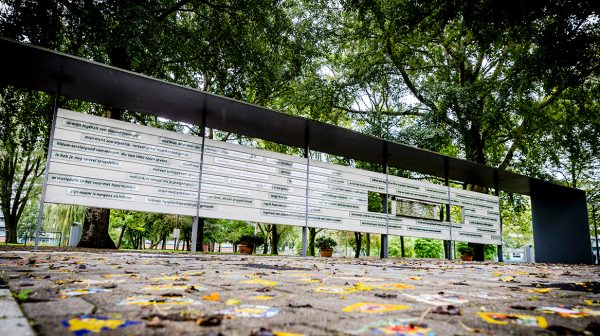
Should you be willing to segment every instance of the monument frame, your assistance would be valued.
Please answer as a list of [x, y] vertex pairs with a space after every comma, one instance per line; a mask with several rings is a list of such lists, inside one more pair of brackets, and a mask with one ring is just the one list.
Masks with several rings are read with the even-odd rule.
[[[532, 204], [534, 239], [537, 262], [593, 264], [585, 192], [581, 190], [558, 185], [522, 175], [359, 133], [354, 131], [316, 121], [281, 113], [262, 107], [190, 88], [50, 50], [0, 37], [2, 69], [0, 83], [48, 92], [60, 96], [92, 102], [197, 125], [214, 128], [295, 147], [308, 149], [368, 162], [394, 167], [439, 177], [447, 181], [452, 180], [530, 196]], [[193, 227], [197, 228], [197, 218]]]

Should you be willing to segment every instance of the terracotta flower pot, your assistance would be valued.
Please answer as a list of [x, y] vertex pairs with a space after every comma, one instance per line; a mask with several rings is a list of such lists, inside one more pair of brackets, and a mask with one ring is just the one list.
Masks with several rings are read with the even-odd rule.
[[252, 254], [253, 252], [253, 248], [249, 246], [243, 244], [239, 244], [238, 247], [239, 252], [242, 254]]
[[464, 261], [471, 261], [473, 260], [473, 256], [469, 255], [461, 255], [461, 260]]
[[333, 253], [333, 249], [331, 248], [327, 249], [320, 249], [319, 252], [320, 256], [323, 257], [331, 257]]

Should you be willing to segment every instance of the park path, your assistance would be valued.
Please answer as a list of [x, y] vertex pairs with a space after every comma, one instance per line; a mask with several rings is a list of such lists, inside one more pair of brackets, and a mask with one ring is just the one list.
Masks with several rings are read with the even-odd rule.
[[[466, 335], [476, 333], [502, 335], [575, 334], [600, 334], [600, 269], [596, 266], [485, 263], [422, 259], [324, 258], [270, 256], [158, 254], [119, 252], [50, 252], [0, 251], [0, 276], [17, 298], [24, 313], [35, 331], [41, 335], [94, 335], [98, 332], [108, 335], [289, 335]], [[10, 322], [0, 315], [0, 330]]]

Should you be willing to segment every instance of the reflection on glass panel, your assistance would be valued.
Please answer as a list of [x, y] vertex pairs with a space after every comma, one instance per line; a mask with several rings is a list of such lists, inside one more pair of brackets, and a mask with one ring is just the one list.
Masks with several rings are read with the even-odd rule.
[[438, 204], [434, 204], [417, 201], [413, 200], [401, 199], [396, 199], [396, 215], [401, 216], [421, 218], [439, 220], [443, 218], [442, 210], [444, 205]]

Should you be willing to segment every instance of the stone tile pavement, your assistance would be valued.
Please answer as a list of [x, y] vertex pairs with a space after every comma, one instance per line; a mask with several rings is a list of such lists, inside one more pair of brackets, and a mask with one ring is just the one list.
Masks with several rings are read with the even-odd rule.
[[[242, 335], [458, 335], [481, 334], [505, 335], [600, 334], [600, 268], [592, 266], [484, 263], [421, 259], [329, 258], [314, 258], [271, 256], [158, 254], [118, 252], [33, 252], [0, 251], [0, 276], [14, 294], [34, 331], [41, 335]], [[0, 335], [30, 335], [29, 331], [14, 302], [2, 299], [8, 295], [5, 288], [0, 294]]]

